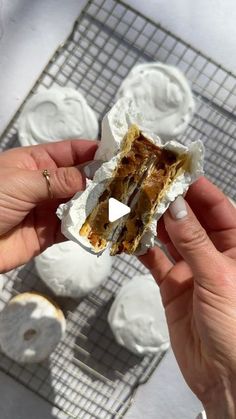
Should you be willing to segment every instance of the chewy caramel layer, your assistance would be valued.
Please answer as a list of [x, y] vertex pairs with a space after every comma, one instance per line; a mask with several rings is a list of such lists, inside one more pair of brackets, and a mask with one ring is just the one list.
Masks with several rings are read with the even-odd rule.
[[100, 198], [98, 204], [87, 218], [80, 230], [80, 235], [86, 236], [97, 251], [101, 250], [105, 247], [113, 229], [115, 228], [118, 223], [114, 222], [110, 223], [108, 219], [108, 201], [110, 197], [112, 197], [126, 204], [127, 204], [131, 195], [139, 184], [146, 169], [152, 147], [152, 143], [144, 138], [136, 126], [132, 126], [124, 140], [123, 152], [115, 170], [112, 180], [108, 184]]
[[160, 154], [156, 155], [156, 159], [149, 172], [143, 182], [140, 191], [139, 196], [131, 210], [129, 217], [124, 224], [117, 240], [113, 245], [111, 249], [111, 255], [119, 254], [123, 252], [131, 254], [135, 252], [145, 231], [150, 223], [156, 208], [167, 189], [186, 164], [186, 156], [177, 157], [173, 152], [164, 153], [167, 151], [162, 149]]
[[[158, 147], [146, 138], [144, 136], [136, 126], [132, 126], [125, 137], [123, 144], [123, 150], [121, 157], [113, 174], [112, 180], [108, 183], [102, 195], [100, 196], [98, 204], [87, 218], [80, 230], [81, 236], [86, 236], [97, 252], [105, 248], [114, 231], [119, 231], [118, 237], [111, 249], [111, 254], [114, 255], [122, 252], [131, 253], [135, 251], [148, 224], [150, 223], [152, 215], [158, 203], [161, 199], [166, 189], [184, 166], [186, 160], [186, 156], [177, 156], [174, 152]], [[120, 220], [116, 222], [110, 223], [108, 219], [108, 199], [112, 197], [132, 207], [131, 212], [120, 225]]]

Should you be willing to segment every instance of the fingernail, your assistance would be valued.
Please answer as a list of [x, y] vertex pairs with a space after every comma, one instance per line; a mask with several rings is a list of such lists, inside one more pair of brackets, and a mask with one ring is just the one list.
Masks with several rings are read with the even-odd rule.
[[93, 161], [87, 164], [83, 169], [84, 173], [87, 178], [91, 179], [93, 178], [95, 173], [100, 167], [102, 163], [102, 161], [98, 160], [97, 161]]
[[187, 209], [185, 201], [182, 196], [178, 196], [174, 202], [170, 205], [169, 209], [171, 214], [174, 219], [179, 220], [185, 218], [187, 215]]

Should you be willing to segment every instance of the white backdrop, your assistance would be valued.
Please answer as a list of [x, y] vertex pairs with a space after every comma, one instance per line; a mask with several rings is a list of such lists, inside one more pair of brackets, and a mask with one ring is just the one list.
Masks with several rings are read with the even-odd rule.
[[[17, 109], [57, 47], [67, 36], [72, 27], [74, 20], [87, 0], [0, 0], [0, 90], [1, 94], [0, 109], [0, 134]], [[160, 22], [166, 27], [232, 71], [236, 72], [236, 49], [235, 45], [236, 33], [236, 0], [131, 0], [126, 2], [152, 19]]]
[[[8, 123], [58, 46], [68, 35], [85, 1], [78, 0], [0, 0], [0, 134]], [[126, 2], [154, 20], [158, 21], [164, 26], [232, 71], [236, 73], [236, 0], [131, 0]], [[184, 383], [171, 351], [160, 366], [147, 385], [139, 389], [133, 405], [127, 415], [127, 419], [190, 419], [194, 418], [201, 407], [199, 403]], [[34, 397], [30, 406], [30, 412], [25, 389], [22, 398], [15, 398], [14, 394], [20, 391], [19, 387], [14, 387], [14, 382], [4, 379], [4, 375], [0, 374], [0, 388], [5, 388], [5, 394], [12, 394], [10, 410], [6, 411], [4, 419], [28, 419], [34, 417], [34, 412], [40, 410], [39, 401], [43, 409], [44, 402]], [[0, 393], [0, 409], [4, 402], [4, 394]], [[42, 416], [46, 419], [50, 416], [45, 415], [45, 410]], [[25, 403], [25, 412], [22, 407]]]

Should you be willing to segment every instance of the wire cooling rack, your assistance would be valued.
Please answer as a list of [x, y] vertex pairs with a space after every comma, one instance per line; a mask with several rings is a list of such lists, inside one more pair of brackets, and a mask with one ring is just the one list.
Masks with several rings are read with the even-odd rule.
[[[235, 200], [236, 152], [236, 77], [231, 73], [159, 25], [146, 18], [121, 2], [110, 0], [94, 0], [88, 2], [76, 23], [70, 36], [54, 55], [28, 96], [40, 89], [55, 86], [68, 86], [78, 89], [83, 93], [100, 120], [111, 106], [121, 82], [135, 64], [155, 60], [175, 65], [182, 69], [191, 82], [197, 105], [195, 115], [186, 131], [179, 140], [186, 144], [199, 138], [204, 142], [206, 149], [206, 160], [205, 167], [206, 175], [216, 183], [226, 194]], [[112, 273], [103, 286], [86, 298], [80, 303], [66, 299], [57, 299], [67, 318], [67, 335], [47, 362], [37, 365], [19, 365], [0, 353], [0, 368], [53, 404], [58, 407], [58, 417], [86, 419], [95, 418], [117, 418], [122, 416], [127, 409], [137, 386], [148, 378], [157, 365], [162, 355], [146, 357], [141, 360], [116, 344], [107, 325], [106, 316], [113, 297], [121, 285], [138, 273], [146, 273], [145, 268], [133, 257], [123, 256], [114, 258]], [[4, 284], [0, 299], [0, 309], [17, 293], [32, 290], [51, 295], [50, 291], [40, 282], [32, 262], [22, 268], [1, 276]], [[1, 138], [0, 150], [19, 145], [17, 138], [17, 120], [21, 107]]]

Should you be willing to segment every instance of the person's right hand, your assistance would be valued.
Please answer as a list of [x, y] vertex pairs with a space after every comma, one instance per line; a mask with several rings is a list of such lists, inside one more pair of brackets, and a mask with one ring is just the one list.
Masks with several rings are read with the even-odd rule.
[[141, 257], [142, 261], [150, 270], [160, 287], [162, 297], [167, 319], [172, 347], [185, 380], [204, 405], [208, 419], [221, 419], [236, 418], [236, 210], [225, 195], [206, 179], [201, 177], [190, 189], [186, 198], [188, 205], [182, 197], [177, 199], [164, 216], [164, 221], [159, 226], [159, 237], [165, 243], [174, 263], [157, 247], [149, 250], [147, 254]]

